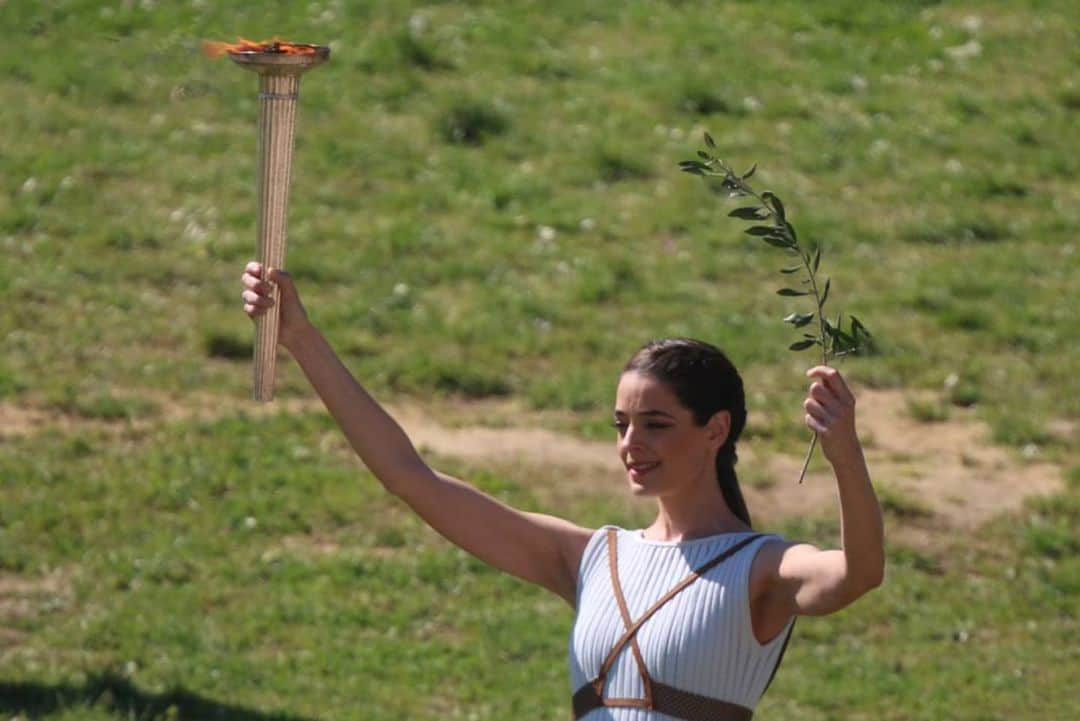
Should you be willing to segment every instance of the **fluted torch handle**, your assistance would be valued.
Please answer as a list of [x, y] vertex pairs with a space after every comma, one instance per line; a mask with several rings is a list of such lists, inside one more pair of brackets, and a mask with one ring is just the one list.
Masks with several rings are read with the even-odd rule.
[[[298, 73], [268, 72], [260, 76], [260, 113], [259, 117], [257, 259], [267, 273], [271, 268], [283, 269], [285, 261], [286, 222], [295, 128], [295, 116], [300, 77]], [[265, 402], [273, 399], [280, 314], [278, 305], [279, 291], [275, 285], [271, 295], [275, 303], [273, 309], [258, 320], [256, 326], [254, 358], [253, 399]]]
[[[256, 319], [254, 346], [253, 373], [253, 400], [267, 403], [273, 399], [276, 373], [276, 363], [280, 321], [280, 292], [276, 284], [272, 284], [270, 296], [275, 302], [269, 311]], [[280, 267], [280, 264], [271, 264], [262, 258], [260, 253], [259, 262], [263, 263], [263, 268]]]

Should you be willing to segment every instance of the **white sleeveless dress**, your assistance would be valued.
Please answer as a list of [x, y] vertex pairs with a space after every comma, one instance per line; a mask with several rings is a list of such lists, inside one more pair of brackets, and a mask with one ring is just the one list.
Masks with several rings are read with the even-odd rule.
[[[779, 634], [762, 646], [753, 635], [748, 594], [750, 568], [756, 553], [766, 543], [782, 538], [765, 533], [710, 570], [661, 607], [638, 631], [637, 640], [649, 675], [655, 680], [682, 690], [754, 709], [771, 678], [795, 618], [791, 618]], [[663, 542], [644, 539], [642, 532], [616, 528], [618, 575], [630, 616], [635, 621], [656, 601], [697, 568], [753, 534], [749, 532], [724, 534], [681, 542]], [[571, 693], [595, 679], [604, 660], [626, 629], [611, 581], [607, 544], [608, 525], [593, 533], [581, 560], [577, 585], [577, 612], [569, 643], [569, 661]], [[644, 683], [629, 645], [622, 650], [606, 679], [606, 698], [644, 698]], [[626, 707], [602, 707], [587, 713], [587, 721], [679, 721], [654, 710]]]

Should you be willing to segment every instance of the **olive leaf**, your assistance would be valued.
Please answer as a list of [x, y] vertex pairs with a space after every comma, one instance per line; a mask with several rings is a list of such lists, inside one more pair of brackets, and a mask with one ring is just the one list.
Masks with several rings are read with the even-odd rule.
[[[822, 245], [816, 242], [808, 248], [801, 244], [794, 226], [788, 221], [785, 206], [777, 194], [766, 190], [758, 193], [746, 182], [756, 172], [757, 164], [741, 175], [737, 174], [721, 159], [713, 154], [717, 147], [714, 138], [706, 131], [704, 139], [707, 150], [698, 150], [699, 160], [688, 160], [678, 163], [682, 171], [699, 176], [720, 178], [720, 187], [730, 197], [751, 197], [759, 204], [740, 207], [728, 212], [729, 217], [754, 222], [746, 233], [799, 258], [800, 264], [783, 268], [779, 272], [786, 275], [804, 272], [801, 283], [807, 290], [785, 287], [775, 291], [778, 295], [786, 297], [812, 296], [816, 307], [813, 313], [790, 313], [782, 320], [796, 328], [803, 328], [818, 320], [817, 333], [803, 333], [803, 339], [789, 345], [791, 351], [804, 351], [816, 345], [821, 347], [821, 364], [828, 365], [832, 360], [871, 350], [873, 337], [862, 322], [852, 315], [845, 330], [842, 314], [837, 314], [836, 322], [830, 322], [823, 313], [832, 287], [830, 278], [826, 278], [823, 285], [819, 284], [818, 273], [823, 253]], [[812, 438], [798, 481], [802, 482], [817, 442], [816, 433]]]
[[796, 327], [802, 327], [809, 324], [816, 315], [813, 313], [805, 314], [795, 313], [791, 313], [783, 319], [786, 322], [791, 323]]

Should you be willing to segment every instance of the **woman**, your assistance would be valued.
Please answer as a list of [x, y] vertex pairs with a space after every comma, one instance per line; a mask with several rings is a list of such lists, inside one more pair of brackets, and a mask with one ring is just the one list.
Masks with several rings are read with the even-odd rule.
[[742, 721], [749, 718], [778, 665], [795, 617], [836, 612], [882, 582], [884, 565], [882, 518], [855, 430], [854, 398], [837, 370], [822, 366], [807, 371], [812, 381], [804, 406], [806, 423], [816, 434], [837, 479], [842, 519], [842, 550], [826, 550], [753, 531], [735, 474], [735, 445], [746, 419], [742, 380], [724, 354], [705, 343], [680, 339], [648, 344], [634, 355], [619, 378], [614, 414], [618, 450], [633, 494], [657, 499], [657, 517], [645, 530], [629, 531], [611, 526], [589, 530], [557, 517], [514, 510], [461, 481], [428, 468], [398, 424], [357, 383], [316, 328], [309, 322], [293, 282], [287, 274], [249, 262], [242, 277], [244, 310], [253, 319], [272, 309], [271, 282], [280, 288], [280, 341], [293, 355], [362, 460], [389, 492], [401, 498], [439, 533], [489, 564], [559, 594], [577, 611], [570, 642], [570, 665], [575, 719]]

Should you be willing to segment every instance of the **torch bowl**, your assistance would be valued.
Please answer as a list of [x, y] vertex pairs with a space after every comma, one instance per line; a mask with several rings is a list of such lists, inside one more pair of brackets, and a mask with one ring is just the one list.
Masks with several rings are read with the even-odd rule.
[[329, 58], [330, 50], [329, 46], [310, 45], [294, 45], [294, 47], [310, 49], [310, 51], [301, 53], [240, 51], [236, 52], [228, 52], [230, 59], [242, 67], [261, 73], [300, 73], [323, 63]]

